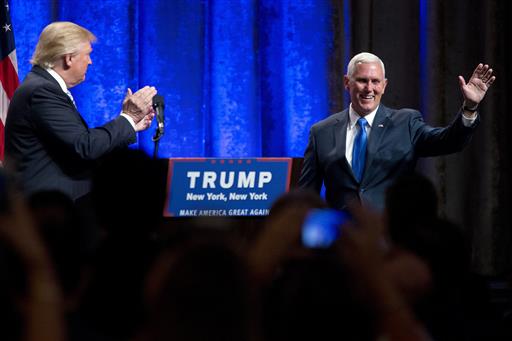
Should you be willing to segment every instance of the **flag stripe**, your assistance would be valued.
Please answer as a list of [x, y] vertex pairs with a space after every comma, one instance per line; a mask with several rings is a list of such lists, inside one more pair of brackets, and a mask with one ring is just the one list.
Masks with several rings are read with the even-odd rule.
[[6, 118], [9, 104], [15, 90], [19, 84], [19, 80], [17, 72], [17, 62], [13, 29], [9, 11], [9, 5], [7, 0], [3, 0], [0, 4], [0, 111], [0, 161], [4, 160], [4, 142]]
[[0, 62], [0, 80], [8, 98], [11, 99], [14, 92], [17, 87], [18, 87], [19, 83], [18, 75], [17, 75], [15, 67], [12, 63], [10, 58], [6, 58]]
[[5, 126], [7, 112], [10, 101], [3, 87], [0, 87], [0, 120]]
[[13, 50], [9, 55], [10, 61], [11, 59], [11, 64], [12, 64], [15, 70], [16, 74], [18, 74], [18, 68], [17, 59], [16, 50]]
[[0, 121], [0, 140], [2, 144], [1, 143], [0, 154], [0, 162], [4, 160], [4, 147], [3, 142], [5, 137], [4, 136], [4, 123]]
[[5, 135], [4, 129], [7, 112], [7, 111], [10, 101], [2, 86], [0, 86], [0, 160], [4, 160], [4, 133]]

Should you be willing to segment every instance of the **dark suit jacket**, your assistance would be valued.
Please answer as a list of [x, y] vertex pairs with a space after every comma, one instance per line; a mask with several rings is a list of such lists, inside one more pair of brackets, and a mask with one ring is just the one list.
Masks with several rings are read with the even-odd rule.
[[349, 120], [348, 109], [333, 115], [313, 125], [310, 131], [309, 141], [305, 151], [303, 167], [298, 185], [303, 188], [312, 188], [319, 193], [323, 182], [326, 189], [326, 201], [334, 207], [343, 208], [348, 200], [359, 198], [362, 202], [380, 210], [384, 208], [385, 191], [398, 176], [414, 171], [418, 158], [453, 153], [461, 150], [470, 140], [478, 121], [470, 127], [465, 127], [461, 121], [462, 113], [458, 113], [452, 124], [443, 128], [435, 128], [427, 125], [418, 111], [410, 109], [390, 109], [381, 104], [376, 114], [371, 130], [367, 147], [367, 158], [364, 173], [360, 184], [356, 179], [345, 156], [346, 133]]
[[43, 68], [34, 66], [13, 96], [8, 111], [5, 129], [5, 143], [6, 167], [13, 169], [19, 174], [23, 187], [27, 194], [37, 191], [53, 189], [62, 191], [75, 200], [90, 191], [91, 173], [98, 159], [117, 148], [124, 147], [136, 141], [136, 133], [126, 118], [120, 116], [98, 128], [90, 129], [68, 96], [63, 91], [56, 80]]

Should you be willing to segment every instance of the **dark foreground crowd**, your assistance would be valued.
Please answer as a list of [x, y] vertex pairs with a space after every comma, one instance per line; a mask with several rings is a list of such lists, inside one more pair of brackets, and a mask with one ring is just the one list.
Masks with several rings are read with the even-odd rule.
[[[193, 218], [171, 222], [162, 219], [165, 196], [165, 170], [161, 163], [135, 151], [126, 151], [111, 155], [97, 170], [89, 199], [75, 203], [60, 192], [45, 191], [22, 197], [19, 184], [6, 173], [1, 176], [0, 225], [0, 340], [48, 341], [109, 340], [143, 341], [148, 340], [402, 340], [512, 340], [512, 318], [490, 304], [488, 284], [470, 271], [467, 246], [461, 228], [439, 216], [435, 189], [426, 178], [416, 175], [401, 178], [387, 192], [385, 214], [378, 214], [353, 202], [350, 208], [351, 220], [342, 226], [340, 238], [331, 247], [323, 249], [305, 248], [301, 242], [301, 227], [310, 209], [327, 207], [317, 194], [293, 190], [276, 201], [261, 225], [243, 227], [244, 221], [224, 218]], [[126, 175], [126, 168], [140, 180], [136, 183]]]

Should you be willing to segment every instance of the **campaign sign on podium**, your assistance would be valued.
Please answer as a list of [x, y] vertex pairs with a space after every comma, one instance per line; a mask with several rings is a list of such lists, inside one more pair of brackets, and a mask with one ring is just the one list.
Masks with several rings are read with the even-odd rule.
[[167, 185], [167, 199], [163, 215], [170, 217], [205, 216], [261, 216], [268, 215], [269, 209], [273, 202], [282, 194], [289, 190], [292, 162], [292, 158], [255, 158], [233, 159], [201, 158], [177, 158], [169, 160], [169, 165]]

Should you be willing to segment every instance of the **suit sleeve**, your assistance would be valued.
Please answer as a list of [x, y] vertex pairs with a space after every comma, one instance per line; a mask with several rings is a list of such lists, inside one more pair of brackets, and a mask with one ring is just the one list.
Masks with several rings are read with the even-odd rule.
[[304, 153], [304, 159], [301, 172], [301, 175], [299, 179], [299, 187], [305, 189], [311, 189], [318, 193], [320, 193], [323, 180], [323, 173], [319, 166], [317, 154], [315, 131], [313, 126], [310, 131], [309, 136], [308, 144]]
[[479, 117], [472, 126], [468, 127], [464, 126], [462, 119], [462, 112], [459, 112], [454, 120], [449, 126], [440, 128], [428, 126], [423, 120], [420, 113], [416, 111], [416, 115], [413, 115], [410, 126], [416, 150], [419, 156], [426, 157], [449, 154], [461, 151], [470, 141], [479, 122]]
[[90, 129], [65, 94], [52, 86], [44, 86], [35, 90], [31, 98], [31, 110], [33, 117], [34, 129], [41, 135], [41, 139], [51, 145], [56, 146], [64, 153], [69, 153], [74, 157], [84, 160], [95, 160], [117, 148], [127, 146], [136, 141], [136, 133], [127, 120], [120, 116], [98, 128]]

